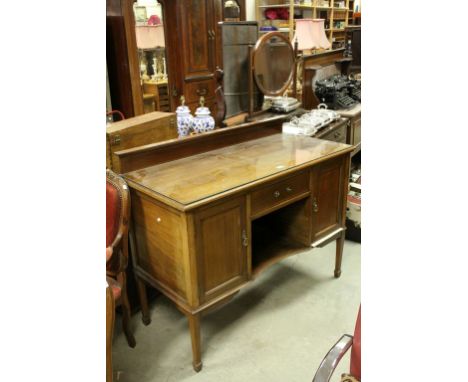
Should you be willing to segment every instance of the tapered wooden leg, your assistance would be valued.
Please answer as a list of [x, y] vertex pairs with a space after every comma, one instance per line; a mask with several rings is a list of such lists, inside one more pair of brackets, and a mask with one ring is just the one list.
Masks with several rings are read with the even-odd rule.
[[108, 285], [106, 291], [106, 382], [113, 382], [112, 357], [112, 341], [114, 325], [115, 311], [115, 304], [111, 289]]
[[345, 238], [345, 233], [343, 232], [341, 236], [336, 240], [336, 257], [334, 275], [335, 278], [339, 278], [341, 274], [341, 267], [343, 250]]
[[194, 315], [188, 315], [189, 328], [190, 330], [192, 347], [193, 361], [193, 367], [196, 372], [198, 372], [202, 369], [201, 352], [200, 329], [200, 314]]
[[136, 346], [136, 342], [132, 332], [130, 328], [130, 318], [131, 312], [126, 287], [126, 279], [125, 272], [121, 272], [118, 277], [118, 280], [122, 287], [121, 296], [122, 307], [123, 319], [122, 324], [123, 322], [123, 329], [129, 346], [133, 348]]
[[151, 323], [151, 320], [149, 310], [145, 283], [137, 276], [136, 275], [136, 280], [139, 297], [141, 308], [142, 316], [142, 320], [143, 324], [147, 326]]

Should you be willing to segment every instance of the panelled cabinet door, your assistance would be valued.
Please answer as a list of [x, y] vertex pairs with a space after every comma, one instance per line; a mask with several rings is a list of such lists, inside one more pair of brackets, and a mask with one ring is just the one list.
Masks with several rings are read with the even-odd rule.
[[214, 6], [212, 1], [200, 0], [181, 0], [179, 10], [182, 33], [183, 53], [180, 58], [184, 59], [185, 75], [186, 80], [192, 77], [197, 77], [211, 75], [214, 73], [215, 57], [214, 52], [215, 48], [214, 35]]
[[248, 242], [247, 237], [245, 197], [240, 197], [202, 210], [195, 215], [195, 232], [197, 251], [199, 294], [201, 303], [206, 302], [227, 291], [247, 281], [247, 250]]
[[355, 145], [359, 145], [357, 144], [361, 143], [361, 117], [359, 116], [354, 120], [352, 124], [353, 133], [353, 137], [352, 144]]
[[314, 168], [311, 173], [312, 223], [312, 242], [313, 242], [341, 227], [342, 223], [344, 188], [343, 180], [344, 162], [343, 158], [336, 159], [319, 165]]

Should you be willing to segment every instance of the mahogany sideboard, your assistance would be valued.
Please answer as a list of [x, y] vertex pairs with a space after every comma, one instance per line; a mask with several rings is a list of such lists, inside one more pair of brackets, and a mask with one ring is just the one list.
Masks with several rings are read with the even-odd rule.
[[144, 324], [150, 323], [145, 284], [152, 285], [173, 301], [179, 310], [187, 316], [191, 335], [194, 370], [201, 371], [200, 316], [207, 310], [230, 300], [240, 289], [253, 280], [260, 272], [273, 263], [311, 247], [319, 247], [336, 240], [335, 277], [340, 277], [345, 228], [345, 215], [351, 145], [313, 138], [283, 135], [278, 129], [259, 124], [247, 125], [212, 131], [201, 136], [188, 137], [115, 152], [119, 160], [117, 166], [127, 181], [131, 192], [132, 215], [130, 238], [132, 257], [141, 302]]

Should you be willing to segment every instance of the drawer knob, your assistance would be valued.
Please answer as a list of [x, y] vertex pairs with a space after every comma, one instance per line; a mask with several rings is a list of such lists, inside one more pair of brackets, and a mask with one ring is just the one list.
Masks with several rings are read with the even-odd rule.
[[273, 195], [275, 198], [279, 198], [280, 194], [280, 192], [279, 191], [275, 191], [273, 194]]
[[318, 212], [318, 205], [317, 198], [314, 197], [313, 200], [312, 204], [313, 208], [313, 212]]
[[292, 192], [293, 191], [291, 187], [287, 186], [289, 187], [286, 187], [286, 191], [288, 192]]

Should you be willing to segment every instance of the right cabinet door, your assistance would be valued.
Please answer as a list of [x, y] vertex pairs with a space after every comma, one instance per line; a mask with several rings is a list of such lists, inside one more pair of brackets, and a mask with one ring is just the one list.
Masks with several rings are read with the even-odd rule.
[[342, 156], [318, 165], [311, 170], [312, 226], [312, 242], [313, 242], [329, 234], [338, 228], [342, 226], [343, 208], [346, 176], [345, 171], [345, 160]]

